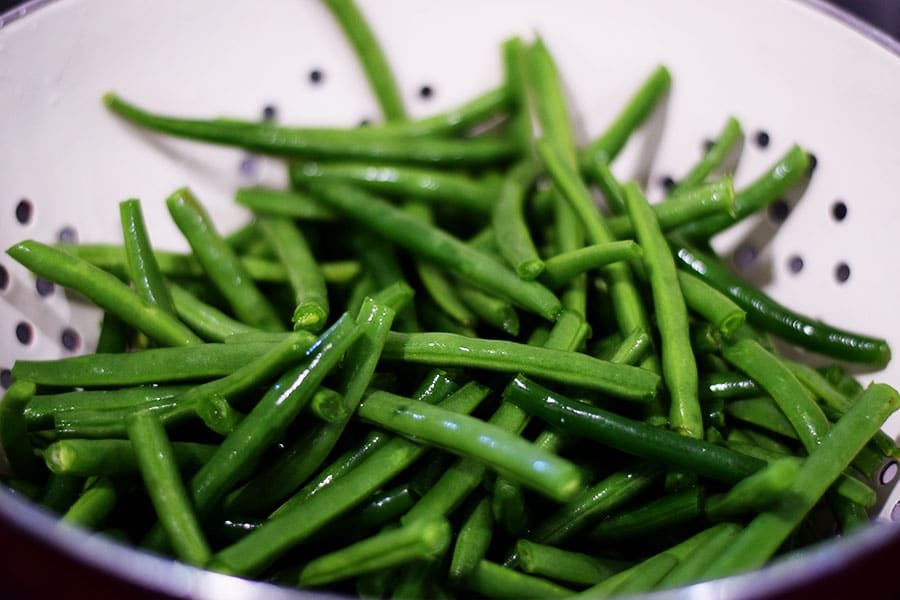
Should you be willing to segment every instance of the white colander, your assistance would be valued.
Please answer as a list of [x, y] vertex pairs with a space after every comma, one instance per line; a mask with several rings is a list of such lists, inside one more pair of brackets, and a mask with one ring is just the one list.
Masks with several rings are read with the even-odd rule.
[[[620, 177], [644, 180], [651, 200], [660, 198], [664, 179], [685, 173], [730, 114], [742, 121], [747, 137], [736, 176], [737, 188], [756, 177], [795, 141], [817, 156], [816, 173], [797, 204], [792, 198], [769, 214], [717, 238], [716, 249], [735, 258], [743, 273], [785, 304], [844, 328], [881, 336], [900, 350], [900, 277], [894, 272], [900, 253], [895, 231], [900, 217], [900, 47], [816, 1], [780, 0], [567, 0], [360, 0], [361, 7], [383, 45], [412, 116], [422, 116], [454, 105], [501, 82], [500, 42], [511, 35], [540, 33], [559, 63], [584, 142], [601, 131], [647, 74], [661, 62], [671, 70], [674, 84], [665, 111], [631, 141], [613, 168]], [[0, 20], [0, 247], [25, 239], [120, 242], [118, 201], [140, 197], [152, 242], [161, 249], [188, 249], [164, 208], [164, 198], [179, 186], [190, 185], [222, 231], [241, 225], [247, 216], [232, 200], [236, 188], [256, 183], [285, 185], [283, 164], [243, 152], [158, 136], [130, 126], [104, 109], [99, 98], [109, 89], [156, 112], [199, 117], [226, 115], [255, 120], [270, 106], [280, 123], [352, 126], [380, 115], [355, 56], [328, 12], [318, 0], [91, 0], [30, 3]], [[0, 257], [0, 368], [8, 371], [16, 359], [55, 358], [92, 350], [97, 338], [97, 313], [33, 277], [4, 254]], [[222, 598], [223, 585], [237, 594], [273, 593], [269, 588], [238, 586], [229, 578], [171, 565], [92, 539], [87, 553], [83, 534], [58, 529], [14, 500], [0, 495], [2, 513], [35, 535], [135, 582], [172, 593]], [[882, 525], [794, 561], [772, 567], [765, 579], [738, 578], [697, 587], [703, 597], [750, 597], [835, 568], [898, 537], [894, 527]], [[890, 521], [900, 490], [890, 493], [891, 468], [885, 473], [880, 520]], [[900, 361], [878, 374], [859, 373], [859, 378], [900, 385]], [[900, 428], [897, 415], [886, 427], [895, 436]], [[161, 580], [151, 575], [170, 568]]]

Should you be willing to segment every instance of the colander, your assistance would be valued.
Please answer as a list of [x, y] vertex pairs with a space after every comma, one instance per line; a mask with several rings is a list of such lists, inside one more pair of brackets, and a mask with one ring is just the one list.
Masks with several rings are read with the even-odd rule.
[[[667, 180], [685, 173], [729, 114], [737, 117], [748, 133], [734, 182], [740, 188], [796, 141], [816, 155], [815, 175], [800, 197], [785, 199], [767, 213], [716, 238], [713, 245], [743, 274], [781, 302], [841, 327], [881, 336], [900, 349], [900, 280], [892, 270], [900, 255], [894, 229], [900, 218], [900, 46], [844, 14], [813, 0], [599, 0], [455, 0], [360, 0], [361, 8], [383, 45], [412, 116], [423, 116], [457, 104], [501, 82], [500, 42], [509, 36], [540, 34], [558, 61], [583, 142], [600, 132], [646, 75], [661, 62], [673, 72], [673, 88], [664, 109], [632, 139], [613, 167], [619, 178], [643, 181], [651, 201], [661, 198]], [[223, 231], [242, 225], [247, 215], [232, 201], [235, 188], [252, 184], [286, 185], [283, 164], [235, 150], [161, 137], [129, 126], [102, 107], [100, 96], [111, 89], [157, 112], [200, 117], [227, 115], [251, 120], [273, 115], [281, 123], [350, 126], [380, 118], [378, 108], [352, 51], [324, 6], [316, 0], [191, 0], [33, 1], [0, 18], [0, 244], [4, 248], [26, 237], [44, 241], [120, 242], [117, 202], [140, 197], [153, 244], [161, 249], [187, 250], [162, 201], [176, 188], [189, 184]], [[16, 540], [19, 553], [5, 545], [2, 571], [14, 589], [61, 590], [60, 581], [35, 575], [29, 556], [53, 556], [60, 573], [78, 573], [100, 591], [214, 598], [322, 597], [210, 573], [139, 553], [67, 527], [3, 491], [0, 500], [5, 539]], [[751, 574], [664, 593], [655, 597], [736, 598], [837, 594], [849, 584], [872, 590], [898, 590], [897, 573], [888, 566], [900, 557], [900, 530], [891, 523], [900, 492], [892, 489], [897, 464], [887, 464], [878, 483], [881, 502], [876, 524]], [[50, 359], [91, 351], [97, 340], [98, 313], [0, 255], [0, 365], [4, 387], [15, 359]], [[899, 361], [878, 374], [858, 372], [859, 379], [900, 384]], [[900, 417], [896, 414], [885, 429], [896, 438]]]

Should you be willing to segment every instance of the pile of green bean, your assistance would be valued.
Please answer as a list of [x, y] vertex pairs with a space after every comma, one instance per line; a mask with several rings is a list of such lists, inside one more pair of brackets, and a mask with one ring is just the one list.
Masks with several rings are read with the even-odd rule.
[[[245, 226], [224, 236], [188, 188], [173, 192], [166, 206], [192, 251], [181, 254], [151, 248], [138, 200], [121, 202], [122, 245], [47, 245], [28, 239], [7, 252], [36, 274], [81, 294], [104, 311], [96, 354], [47, 361], [18, 361], [0, 409], [0, 439], [11, 469], [4, 483], [69, 522], [191, 565], [282, 584], [373, 597], [599, 597], [675, 587], [756, 569], [775, 557], [817, 541], [835, 530], [844, 535], [865, 523], [876, 498], [873, 483], [885, 462], [900, 455], [895, 442], [878, 429], [900, 403], [896, 390], [876, 382], [864, 388], [840, 364], [882, 368], [891, 357], [886, 341], [840, 330], [794, 312], [739, 280], [710, 249], [710, 238], [764, 207], [810, 176], [809, 155], [796, 145], [751, 184], [735, 191], [727, 159], [743, 140], [739, 123], [730, 118], [715, 142], [660, 203], [649, 204], [637, 183], [618, 181], [609, 164], [667, 94], [671, 81], [666, 68], [657, 68], [604, 132], [584, 148], [575, 143], [557, 67], [543, 40], [509, 39], [503, 46], [504, 84], [446, 113], [410, 121], [378, 43], [350, 0], [324, 0], [356, 50], [383, 110], [384, 124], [354, 129], [295, 128], [229, 119], [202, 121], [155, 115], [109, 93], [103, 100], [113, 113], [150, 130], [285, 158], [290, 171], [291, 189], [238, 189], [236, 199], [253, 217]], [[811, 368], [778, 352], [772, 338], [836, 360], [829, 367]]]

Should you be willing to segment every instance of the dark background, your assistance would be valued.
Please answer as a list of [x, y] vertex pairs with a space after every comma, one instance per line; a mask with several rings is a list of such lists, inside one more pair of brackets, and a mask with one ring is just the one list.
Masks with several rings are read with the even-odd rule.
[[[831, 3], [842, 8], [879, 28], [896, 39], [900, 40], [900, 0], [826, 0]], [[21, 0], [0, 0], [0, 14], [21, 3]]]

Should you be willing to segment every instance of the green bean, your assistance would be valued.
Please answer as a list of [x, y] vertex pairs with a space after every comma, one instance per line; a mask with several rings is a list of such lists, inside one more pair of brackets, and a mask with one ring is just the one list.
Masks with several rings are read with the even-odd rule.
[[308, 408], [310, 412], [318, 418], [327, 423], [340, 423], [349, 417], [350, 413], [344, 403], [341, 394], [331, 389], [323, 387], [315, 392], [309, 403]]
[[258, 187], [238, 188], [234, 200], [239, 204], [249, 209], [255, 214], [278, 216], [296, 219], [301, 221], [324, 222], [332, 222], [337, 220], [337, 214], [323, 206], [310, 196], [294, 191]]
[[366, 572], [404, 565], [417, 560], [429, 560], [439, 557], [449, 546], [451, 539], [451, 526], [444, 518], [414, 521], [397, 529], [389, 530], [333, 552], [319, 556], [306, 565], [300, 575], [299, 582], [301, 587], [320, 585], [353, 577]]
[[648, 353], [652, 348], [652, 341], [650, 336], [647, 332], [640, 330], [636, 330], [624, 338], [608, 359], [611, 363], [634, 365], [639, 363], [644, 360]]
[[791, 423], [771, 398], [765, 396], [740, 399], [728, 402], [725, 406], [725, 413], [733, 419], [759, 427], [763, 429], [790, 439], [798, 439], [797, 434]]
[[399, 90], [380, 46], [368, 24], [353, 0], [325, 0], [326, 5], [353, 47], [383, 112], [385, 120], [389, 122], [406, 120], [406, 113]]
[[241, 147], [249, 151], [267, 155], [292, 158], [368, 160], [375, 162], [451, 165], [455, 166], [480, 165], [505, 162], [514, 156], [516, 148], [510, 141], [502, 138], [485, 137], [462, 140], [410, 137], [404, 137], [401, 128], [368, 132], [364, 130], [316, 130], [297, 128], [285, 128], [265, 123], [242, 122], [230, 120], [192, 120], [152, 114], [129, 103], [111, 92], [103, 96], [104, 102], [109, 109], [132, 123], [160, 133], [216, 144]]
[[208, 562], [210, 551], [186, 490], [178, 472], [171, 444], [161, 423], [151, 413], [141, 412], [128, 419], [127, 429], [146, 489], [170, 543], [179, 559], [189, 564], [201, 566]]
[[[169, 348], [149, 349], [138, 353], [85, 355], [45, 361], [17, 361], [12, 368], [14, 378], [54, 387], [106, 387], [191, 381], [209, 379], [226, 376], [271, 351], [277, 342], [270, 340], [265, 342], [230, 344], [203, 344], [186, 348]], [[301, 352], [310, 346], [315, 338], [311, 333], [297, 332], [293, 342]], [[284, 341], [283, 335], [277, 341]]]
[[526, 52], [527, 68], [525, 72], [536, 114], [542, 130], [542, 135], [563, 153], [567, 163], [574, 165], [576, 161], [576, 145], [560, 74], [554, 59], [541, 37], [537, 36]]
[[702, 439], [704, 430], [698, 396], [698, 380], [697, 367], [691, 347], [687, 310], [680, 288], [675, 263], [666, 240], [647, 202], [635, 184], [631, 183], [624, 187], [626, 208], [635, 229], [639, 243], [643, 249], [643, 263], [648, 273], [657, 323], [661, 339], [661, 351], [663, 378], [671, 399], [669, 418], [671, 427], [683, 435]]
[[727, 339], [733, 336], [745, 323], [746, 313], [743, 309], [727, 296], [697, 277], [683, 270], [679, 270], [677, 275], [679, 284], [688, 308], [700, 315], [716, 327], [721, 334]]
[[486, 560], [482, 560], [465, 580], [464, 587], [484, 597], [517, 600], [527, 598], [563, 598], [572, 596], [572, 590], [551, 582], [545, 579], [521, 573]]
[[245, 333], [259, 330], [230, 317], [218, 309], [200, 300], [184, 288], [170, 282], [168, 287], [175, 306], [175, 310], [180, 319], [200, 335], [209, 341], [222, 342], [227, 336], [237, 333]]
[[764, 468], [735, 485], [727, 493], [706, 497], [704, 511], [707, 517], [713, 520], [722, 520], [748, 512], [760, 512], [769, 508], [782, 498], [797, 476], [800, 466], [797, 461], [784, 459], [774, 461]]
[[[111, 244], [58, 244], [58, 248], [93, 265], [122, 278], [127, 277], [127, 266], [124, 246]], [[162, 273], [167, 277], [174, 278], [205, 277], [205, 271], [194, 255], [158, 250], [154, 250], [154, 255]], [[257, 281], [275, 282], [280, 283], [286, 280], [284, 269], [277, 261], [244, 255], [238, 259], [251, 278]]]
[[6, 391], [0, 403], [0, 444], [10, 469], [17, 478], [33, 481], [42, 480], [43, 471], [41, 462], [35, 455], [28, 433], [27, 420], [25, 414], [28, 403], [35, 395], [37, 387], [33, 382], [17, 378], [14, 382]]
[[[138, 466], [136, 457], [130, 442], [126, 440], [110, 439], [91, 440], [87, 439], [70, 439], [53, 442], [44, 450], [44, 460], [52, 473], [85, 476], [112, 476], [137, 472]], [[174, 442], [172, 446], [174, 459], [179, 468], [186, 470], [194, 470], [207, 462], [215, 450], [214, 445], [188, 442]]]
[[458, 290], [445, 275], [442, 269], [430, 263], [423, 261], [417, 261], [416, 266], [420, 281], [436, 305], [449, 317], [463, 327], [474, 327], [477, 323], [477, 316], [462, 300], [459, 296]]
[[650, 536], [665, 529], [687, 523], [703, 515], [703, 490], [698, 487], [693, 487], [660, 497], [637, 507], [626, 508], [605, 518], [585, 533], [589, 539], [599, 543], [606, 543], [624, 540], [631, 540], [645, 536]]
[[510, 134], [517, 142], [521, 149], [525, 150], [530, 148], [533, 140], [532, 119], [527, 76], [526, 47], [521, 37], [515, 36], [505, 39], [502, 46], [505, 86], [512, 105], [512, 110], [507, 125]]
[[741, 339], [723, 348], [723, 355], [725, 359], [759, 383], [773, 399], [796, 432], [798, 437], [808, 452], [813, 450], [830, 429], [830, 425], [824, 414], [811, 395], [784, 364], [778, 358], [751, 339]]
[[119, 204], [124, 240], [130, 278], [137, 293], [151, 304], [172, 315], [176, 315], [173, 301], [159, 267], [156, 262], [146, 229], [139, 200], [135, 199], [129, 199]]
[[518, 313], [512, 303], [504, 299], [491, 294], [471, 285], [464, 281], [457, 281], [456, 293], [463, 304], [476, 315], [476, 317], [485, 323], [514, 337], [519, 335], [520, 328], [520, 321]]
[[[659, 223], [660, 228], [665, 232], [671, 231], [701, 218], [722, 213], [731, 214], [734, 209], [735, 193], [732, 180], [729, 176], [719, 180], [693, 188], [672, 196], [663, 201], [652, 205], [652, 209]], [[634, 229], [630, 219], [623, 214], [606, 219], [612, 236], [621, 239], [633, 237]]]
[[502, 255], [520, 278], [527, 280], [534, 280], [543, 271], [543, 263], [534, 244], [526, 218], [524, 205], [528, 188], [536, 175], [536, 165], [531, 161], [524, 161], [507, 172], [491, 214], [491, 221], [498, 246]]
[[715, 578], [759, 567], [774, 553], [849, 464], [853, 458], [885, 421], [900, 405], [900, 397], [895, 390], [885, 384], [871, 384], [850, 410], [811, 452], [801, 466], [798, 474], [785, 499], [772, 509], [757, 515], [709, 568], [703, 575], [707, 578]]
[[[588, 242], [592, 244], [601, 244], [613, 241], [612, 236], [584, 183], [580, 179], [577, 171], [565, 162], [557, 149], [545, 140], [538, 140], [537, 147], [539, 155], [561, 193], [576, 213], [585, 230]], [[626, 334], [638, 328], [649, 331], [649, 324], [642, 301], [633, 281], [630, 269], [624, 263], [612, 263], [604, 269], [610, 281], [610, 293], [615, 309], [616, 318], [620, 331]]]
[[384, 350], [384, 359], [436, 365], [469, 367], [509, 373], [519, 373], [604, 392], [629, 400], [644, 401], [654, 397], [659, 381], [658, 375], [644, 369], [627, 365], [618, 365], [597, 359], [584, 354], [530, 346], [505, 340], [474, 339], [447, 333], [423, 333], [405, 334], [390, 332]]
[[544, 261], [544, 269], [539, 279], [551, 289], [558, 289], [579, 274], [603, 267], [615, 262], [641, 258], [643, 254], [641, 247], [632, 240], [623, 240], [586, 246], [577, 250], [557, 254]]
[[520, 538], [516, 543], [517, 566], [526, 573], [547, 577], [554, 580], [581, 585], [593, 585], [614, 574], [616, 570], [603, 561], [586, 554], [575, 552], [537, 543]]
[[104, 524], [116, 505], [119, 493], [111, 480], [105, 477], [101, 477], [88, 481], [84, 490], [78, 498], [61, 517], [63, 521], [87, 529], [94, 530], [98, 529]]
[[702, 538], [702, 543], [696, 544], [690, 551], [679, 557], [679, 561], [657, 585], [657, 589], [666, 589], [689, 585], [699, 581], [703, 572], [716, 557], [728, 547], [741, 530], [741, 526], [733, 523], [725, 522], [713, 526], [697, 534], [694, 539]]
[[153, 400], [137, 405], [114, 409], [82, 409], [63, 412], [54, 416], [54, 433], [60, 438], [110, 439], [127, 437], [126, 419], [137, 412], [154, 412], [168, 424], [184, 420], [186, 414], [195, 414], [196, 404], [186, 407], [180, 407], [174, 397], [158, 400]]
[[734, 153], [740, 151], [740, 145], [743, 140], [743, 134], [740, 123], [733, 117], [729, 117], [713, 143], [706, 151], [703, 157], [685, 176], [681, 178], [669, 192], [670, 195], [675, 196], [680, 192], [701, 184], [709, 174], [718, 168]]
[[114, 315], [161, 344], [169, 346], [189, 345], [201, 342], [196, 335], [174, 317], [143, 299], [114, 276], [78, 258], [63, 251], [32, 240], [26, 240], [9, 248], [7, 252], [10, 256], [38, 275], [82, 294], [104, 310]]
[[359, 328], [351, 317], [345, 314], [326, 331], [308, 351], [308, 360], [288, 370], [265, 394], [231, 434], [224, 439], [214, 455], [193, 477], [190, 485], [191, 495], [199, 513], [203, 515], [242, 477], [247, 475], [265, 451], [280, 437], [306, 404], [324, 378], [336, 364], [361, 333]]
[[471, 248], [456, 238], [361, 190], [341, 184], [324, 185], [317, 181], [311, 190], [328, 205], [338, 210], [358, 224], [427, 260], [434, 262], [488, 290], [494, 292], [551, 321], [557, 317], [561, 307], [558, 299], [548, 290], [538, 283], [523, 281], [497, 261]]
[[868, 512], [864, 506], [836, 494], [829, 494], [827, 498], [829, 506], [837, 522], [840, 531], [843, 536], [854, 532], [870, 523], [870, 518]]
[[731, 298], [746, 311], [748, 322], [789, 342], [831, 357], [881, 367], [890, 360], [891, 352], [886, 340], [861, 335], [835, 328], [821, 322], [799, 314], [776, 302], [764, 293], [751, 287], [730, 272], [726, 266], [710, 256], [686, 244], [681, 240], [675, 240], [673, 245], [676, 249], [675, 254], [680, 267], [689, 271]]
[[577, 533], [600, 518], [625, 505], [641, 494], [660, 482], [663, 474], [663, 468], [653, 463], [640, 463], [635, 466], [613, 473], [592, 486], [582, 491], [568, 503], [552, 513], [534, 527], [528, 537], [534, 541], [550, 545], [560, 545]]
[[226, 398], [218, 394], [214, 393], [199, 398], [195, 407], [195, 413], [203, 422], [208, 429], [222, 436], [226, 436], [232, 433], [241, 421], [245, 418], [244, 414], [238, 411], [230, 404]]
[[627, 569], [615, 574], [575, 596], [575, 598], [604, 598], [617, 595], [624, 595], [637, 594], [651, 590], [670, 572], [678, 565], [679, 559], [667, 552], [661, 552]]
[[499, 477], [495, 480], [492, 492], [492, 509], [495, 515], [495, 520], [508, 535], [518, 535], [526, 530], [530, 517], [526, 503], [525, 493], [521, 486], [503, 477]]
[[681, 234], [692, 240], [705, 240], [745, 218], [779, 198], [808, 174], [809, 156], [803, 149], [795, 145], [768, 170], [746, 187], [736, 192], [734, 199], [734, 210], [732, 215], [722, 214], [709, 216], [686, 225], [679, 230]]
[[523, 377], [517, 377], [504, 391], [503, 399], [518, 405], [531, 414], [573, 434], [605, 444], [624, 452], [645, 458], [658, 460], [697, 474], [733, 484], [760, 469], [765, 463], [757, 459], [700, 440], [657, 428], [589, 405], [576, 403]]
[[665, 66], [658, 66], [646, 79], [613, 121], [599, 137], [581, 152], [580, 162], [583, 164], [591, 162], [609, 164], [614, 160], [632, 134], [650, 115], [654, 109], [667, 94], [671, 86], [671, 75]]
[[24, 416], [30, 430], [53, 428], [53, 419], [56, 414], [76, 410], [117, 409], [138, 406], [149, 401], [171, 398], [186, 390], [186, 386], [148, 386], [146, 387], [135, 387], [112, 390], [85, 390], [55, 394], [36, 395], [29, 400], [24, 409]]
[[62, 515], [68, 510], [77, 499], [82, 491], [85, 483], [84, 478], [75, 476], [63, 475], [59, 475], [51, 473], [41, 494], [38, 498], [38, 504], [50, 512]]
[[[290, 505], [240, 541], [218, 552], [209, 567], [229, 573], [253, 574], [264, 568], [279, 556], [358, 504], [422, 455], [425, 447], [402, 438], [394, 438], [326, 488], [315, 494]], [[490, 390], [476, 384], [468, 384], [438, 404], [448, 410], [466, 412], [474, 410]]]
[[449, 569], [449, 578], [456, 582], [462, 582], [475, 570], [479, 562], [485, 558], [493, 536], [493, 519], [489, 500], [483, 497], [474, 507], [460, 527], [454, 547]]
[[374, 165], [363, 163], [333, 163], [303, 162], [291, 166], [290, 175], [293, 186], [304, 188], [308, 182], [317, 180], [340, 181], [353, 184], [376, 194], [399, 197], [448, 206], [455, 206], [482, 215], [489, 215], [496, 202], [500, 187], [494, 180], [487, 178], [477, 180], [466, 175], [421, 167], [385, 165]]
[[762, 389], [755, 381], [740, 373], [726, 372], [724, 373], [708, 373], [701, 376], [699, 383], [699, 393], [701, 400], [717, 398], [727, 399], [753, 396], [763, 394]]
[[181, 188], [167, 198], [166, 203], [173, 220], [184, 235], [193, 250], [195, 256], [212, 282], [227, 300], [237, 316], [244, 322], [264, 330], [275, 331], [283, 329], [279, 318], [274, 309], [256, 286], [233, 252], [218, 233], [204, 208], [187, 188]]
[[420, 119], [398, 124], [389, 124], [383, 128], [387, 134], [400, 134], [412, 137], [430, 137], [451, 136], [465, 133], [472, 128], [489, 121], [503, 114], [510, 107], [510, 99], [508, 91], [503, 84], [495, 88], [490, 89], [444, 112], [431, 115]]
[[[235, 508], [241, 510], [258, 505], [262, 499], [281, 501], [297, 481], [301, 481], [314, 471], [335, 444], [332, 427], [324, 430], [320, 428], [312, 433], [309, 444], [304, 444], [302, 439], [290, 446], [281, 458], [253, 479], [254, 483], [241, 489], [235, 503]], [[367, 457], [392, 440], [392, 435], [378, 431], [373, 431], [326, 467], [271, 515], [273, 519], [311, 496], [325, 489]], [[434, 370], [422, 383], [412, 397], [424, 402], [439, 402], [459, 388], [443, 371]], [[367, 335], [364, 331], [362, 340]]]
[[374, 392], [361, 403], [357, 413], [361, 418], [401, 434], [483, 462], [500, 473], [559, 501], [564, 501], [576, 493], [581, 483], [581, 475], [572, 463], [538, 449], [522, 438], [498, 426], [462, 415], [453, 415], [444, 410], [384, 392]]
[[282, 217], [264, 217], [259, 219], [259, 226], [264, 235], [274, 249], [285, 269], [289, 283], [294, 294], [295, 309], [291, 318], [295, 329], [306, 329], [317, 333], [326, 323], [329, 313], [328, 295], [324, 278], [312, 253], [303, 235], [290, 220]]
[[101, 322], [95, 353], [118, 353], [125, 352], [128, 346], [129, 341], [129, 337], [131, 333], [128, 327], [121, 319], [110, 313], [104, 312]]
[[324, 541], [328, 540], [332, 543], [336, 540], [356, 540], [369, 535], [372, 531], [380, 529], [396, 522], [398, 518], [413, 506], [418, 496], [409, 483], [405, 483], [374, 494], [362, 505], [343, 519], [321, 529], [314, 537]]

